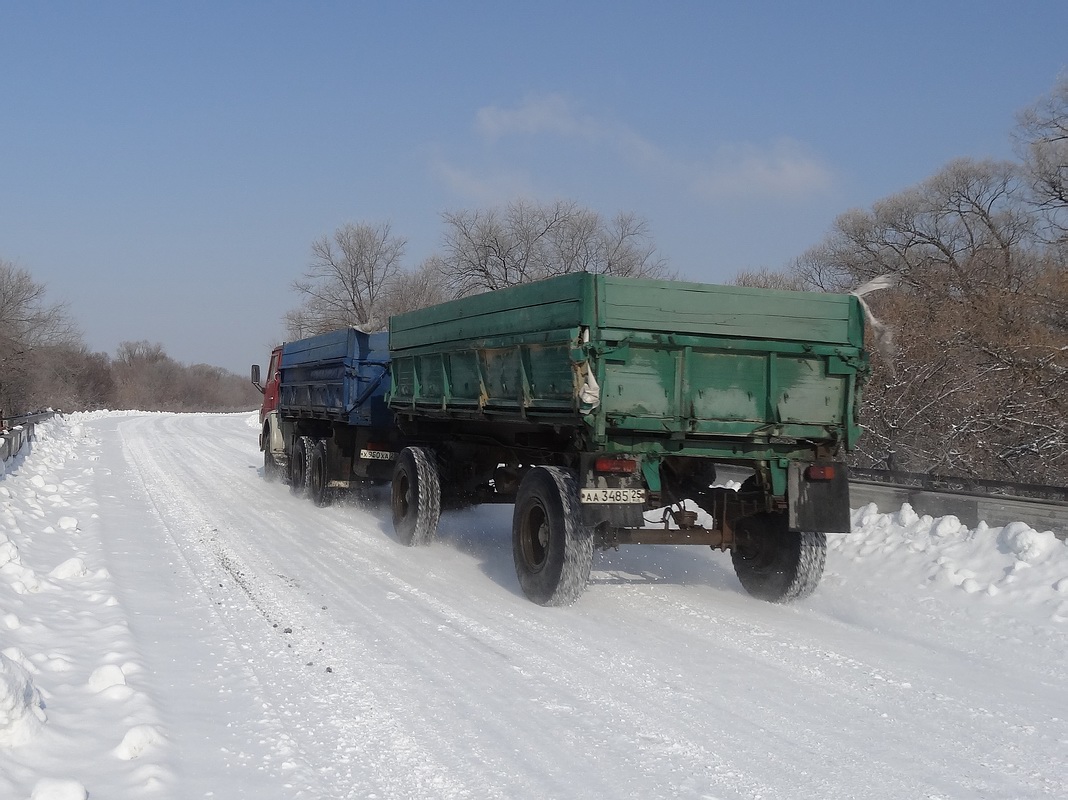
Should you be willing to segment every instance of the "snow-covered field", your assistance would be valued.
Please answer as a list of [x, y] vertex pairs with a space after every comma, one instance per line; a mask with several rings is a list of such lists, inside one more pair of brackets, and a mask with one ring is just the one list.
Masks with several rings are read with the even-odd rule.
[[429, 548], [408, 549], [394, 541], [383, 494], [320, 510], [262, 479], [254, 415], [77, 414], [38, 427], [38, 439], [0, 480], [0, 798], [164, 798], [999, 798], [1068, 797], [1068, 547], [1023, 525], [966, 530], [953, 518], [918, 518], [907, 506], [892, 515], [856, 508], [853, 533], [832, 538], [825, 578], [814, 597], [793, 606], [768, 605], [744, 596], [725, 555], [704, 548], [634, 547], [597, 555], [590, 588], [573, 608], [543, 609], [521, 598], [511, 563], [510, 506], [444, 514], [440, 541]]

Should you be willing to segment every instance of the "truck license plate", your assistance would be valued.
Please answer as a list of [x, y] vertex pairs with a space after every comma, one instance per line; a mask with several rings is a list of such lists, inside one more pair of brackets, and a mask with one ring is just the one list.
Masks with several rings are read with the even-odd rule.
[[632, 488], [582, 488], [580, 494], [581, 503], [612, 504], [645, 503], [646, 493], [644, 489]]
[[360, 458], [367, 460], [376, 460], [389, 461], [394, 460], [396, 454], [390, 451], [369, 450], [363, 449], [360, 452]]

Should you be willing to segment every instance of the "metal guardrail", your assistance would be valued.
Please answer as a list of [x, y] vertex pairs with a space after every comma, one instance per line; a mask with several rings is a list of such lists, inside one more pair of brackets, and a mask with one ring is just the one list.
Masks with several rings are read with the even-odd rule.
[[1050, 530], [1061, 540], [1068, 540], [1068, 488], [905, 473], [896, 473], [874, 470], [850, 469], [851, 506], [873, 503], [884, 513], [896, 511], [906, 502], [919, 514], [935, 517], [954, 515], [967, 527], [975, 527], [981, 520], [994, 528], [1019, 521], [1041, 531]]
[[34, 438], [34, 426], [38, 423], [52, 418], [56, 412], [47, 411], [0, 420], [0, 464], [4, 464], [15, 457], [26, 443]]
[[936, 492], [942, 492], [989, 497], [998, 496], [1017, 498], [1027, 498], [1068, 503], [1068, 487], [1040, 485], [917, 473], [855, 468], [850, 468], [850, 479], [865, 482], [874, 482], [904, 487], [909, 487]]

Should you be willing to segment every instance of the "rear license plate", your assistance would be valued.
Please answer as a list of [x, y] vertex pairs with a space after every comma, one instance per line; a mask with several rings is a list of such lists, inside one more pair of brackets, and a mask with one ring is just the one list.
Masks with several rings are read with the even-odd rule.
[[394, 452], [388, 451], [370, 450], [362, 449], [359, 454], [361, 459], [370, 460], [390, 461], [395, 459], [396, 455]]
[[646, 493], [645, 489], [629, 488], [581, 488], [580, 499], [582, 503], [603, 504], [619, 504], [644, 503], [646, 499]]

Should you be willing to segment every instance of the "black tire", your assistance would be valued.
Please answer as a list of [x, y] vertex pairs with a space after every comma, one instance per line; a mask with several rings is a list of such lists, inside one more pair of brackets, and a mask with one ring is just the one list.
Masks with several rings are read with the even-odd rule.
[[807, 597], [816, 589], [822, 576], [826, 559], [826, 536], [822, 533], [788, 531], [785, 514], [758, 514], [739, 521], [735, 530], [736, 542], [731, 552], [734, 569], [743, 587], [751, 596], [773, 603], [787, 603]]
[[391, 501], [393, 524], [398, 540], [408, 546], [426, 546], [436, 537], [441, 505], [440, 477], [433, 452], [425, 448], [407, 447], [398, 455], [394, 468], [391, 490]]
[[308, 496], [309, 492], [308, 480], [310, 472], [310, 459], [315, 447], [315, 440], [308, 436], [300, 436], [295, 444], [290, 462], [290, 489], [293, 494], [302, 497]]
[[307, 492], [309, 497], [316, 506], [323, 507], [329, 505], [332, 499], [332, 493], [328, 487], [329, 481], [329, 471], [327, 453], [327, 444], [325, 440], [319, 440], [311, 450], [308, 463]]
[[263, 474], [265, 479], [269, 482], [277, 482], [281, 476], [281, 470], [269, 448], [269, 444], [264, 450]]
[[571, 605], [583, 593], [588, 582], [593, 558], [593, 531], [581, 524], [581, 512], [575, 480], [569, 471], [554, 467], [537, 467], [528, 472], [519, 486], [513, 516], [513, 553], [517, 576], [524, 595], [533, 602], [546, 606]]

